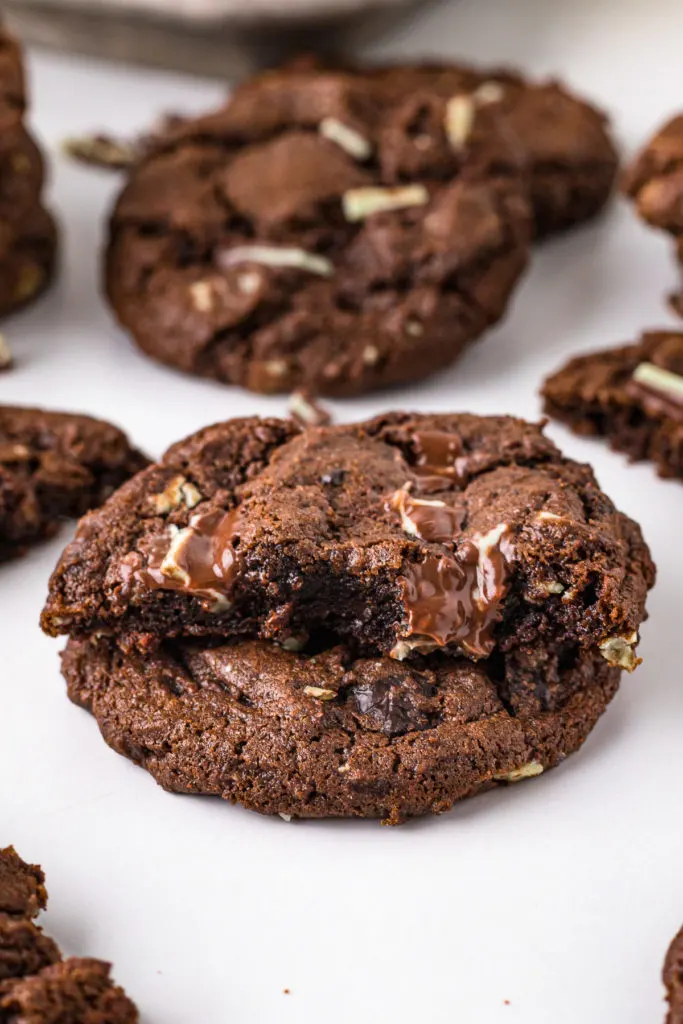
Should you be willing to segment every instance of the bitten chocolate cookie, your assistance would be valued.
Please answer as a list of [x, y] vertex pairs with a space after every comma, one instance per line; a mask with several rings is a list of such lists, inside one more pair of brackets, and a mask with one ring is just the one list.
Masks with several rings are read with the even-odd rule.
[[383, 82], [361, 73], [318, 70], [260, 78], [240, 89], [220, 112], [173, 128], [135, 167], [112, 215], [105, 288], [117, 317], [147, 354], [182, 370], [263, 392], [288, 392], [300, 387], [319, 393], [345, 395], [418, 379], [452, 363], [464, 346], [501, 317], [527, 260], [530, 218], [519, 148], [486, 93], [442, 95], [428, 87], [395, 97]]
[[668, 331], [646, 332], [637, 343], [573, 358], [564, 367], [547, 379], [543, 387], [544, 407], [547, 414], [566, 423], [578, 434], [605, 436], [614, 450], [625, 452], [633, 460], [650, 459], [655, 463], [659, 476], [683, 478], [683, 333]]
[[458, 800], [494, 786], [533, 777], [556, 765], [581, 745], [616, 690], [621, 672], [597, 653], [582, 653], [577, 645], [561, 644], [552, 652], [532, 647], [478, 662], [432, 654], [415, 663], [382, 658], [354, 658], [346, 648], [327, 649], [314, 654], [286, 651], [274, 644], [248, 641], [222, 646], [167, 642], [151, 654], [125, 653], [112, 641], [71, 640], [62, 660], [70, 698], [93, 713], [109, 746], [148, 770], [165, 789], [176, 792], [215, 795], [260, 812], [309, 818], [361, 816], [396, 824], [411, 816], [445, 812]]
[[612, 193], [618, 167], [618, 157], [606, 116], [598, 109], [557, 81], [534, 82], [507, 68], [488, 69], [428, 63], [420, 66], [388, 66], [366, 71], [375, 83], [380, 84], [394, 102], [427, 92], [446, 97], [462, 92], [473, 93], [481, 101], [493, 104], [504, 119], [507, 130], [515, 137], [520, 147], [528, 174], [536, 237], [542, 238], [578, 225], [592, 218], [602, 209]]
[[364, 651], [396, 657], [440, 649], [477, 659], [532, 643], [575, 643], [629, 667], [635, 663], [633, 649], [654, 567], [637, 525], [620, 513], [598, 487], [590, 467], [566, 460], [538, 426], [504, 416], [389, 414], [362, 424], [312, 428], [301, 432], [290, 421], [240, 419], [210, 427], [171, 447], [160, 463], [139, 474], [82, 523], [54, 573], [42, 622], [47, 632], [81, 635], [103, 630], [141, 647], [176, 636], [260, 638], [301, 645], [318, 636], [336, 636]]
[[[676, 241], [676, 250], [679, 263], [683, 266], [683, 114], [672, 119], [650, 139], [625, 172], [622, 184], [623, 190], [633, 201], [639, 215], [645, 222], [670, 234]], [[670, 297], [671, 304], [678, 313], [683, 315], [683, 292]]]
[[665, 1024], [683, 1024], [683, 929], [681, 929], [672, 942], [667, 953], [664, 965], [662, 978], [666, 990], [669, 1009]]
[[125, 434], [110, 424], [85, 416], [0, 405], [0, 561], [19, 555], [33, 542], [54, 535], [62, 517], [79, 517], [88, 509], [104, 501], [122, 482], [148, 464], [146, 458], [131, 446]]
[[139, 1017], [135, 1006], [110, 978], [110, 965], [97, 960], [72, 958], [63, 961], [59, 947], [31, 920], [46, 903], [43, 872], [38, 867], [25, 864], [11, 847], [0, 851], [0, 1021], [4, 1024], [138, 1024]]

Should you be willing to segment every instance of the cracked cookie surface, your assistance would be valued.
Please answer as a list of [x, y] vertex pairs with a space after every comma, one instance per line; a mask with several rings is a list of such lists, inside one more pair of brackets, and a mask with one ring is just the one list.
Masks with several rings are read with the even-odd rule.
[[590, 467], [566, 460], [538, 426], [508, 417], [395, 413], [358, 424], [299, 429], [289, 421], [251, 419], [230, 421], [205, 429], [169, 449], [163, 459], [120, 489], [103, 507], [84, 518], [53, 575], [42, 624], [48, 632], [80, 636], [103, 630], [142, 650], [173, 637], [258, 638], [299, 645], [320, 636], [334, 636], [368, 654], [390, 654], [397, 660], [438, 649], [478, 659], [530, 643], [571, 642], [585, 649], [608, 643], [609, 657], [620, 644], [633, 650], [654, 568], [639, 529], [599, 489]]
[[496, 106], [469, 95], [444, 96], [428, 87], [400, 96], [370, 76], [349, 71], [316, 69], [263, 76], [240, 88], [222, 110], [173, 129], [135, 166], [113, 212], [106, 270], [107, 293], [118, 318], [147, 354], [183, 370], [263, 392], [281, 392], [303, 387], [319, 393], [345, 395], [417, 379], [452, 363], [462, 348], [503, 315], [509, 296], [527, 261], [530, 219], [518, 147], [504, 128]]

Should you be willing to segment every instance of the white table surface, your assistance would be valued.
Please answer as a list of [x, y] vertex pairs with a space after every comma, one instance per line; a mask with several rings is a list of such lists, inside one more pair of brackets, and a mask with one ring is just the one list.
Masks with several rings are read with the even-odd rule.
[[[601, 483], [617, 503], [642, 523], [661, 571], [640, 646], [645, 663], [624, 687], [580, 754], [539, 779], [467, 802], [446, 816], [387, 830], [374, 823], [292, 823], [267, 819], [214, 800], [172, 796], [105, 746], [92, 719], [66, 701], [56, 648], [36, 627], [50, 570], [70, 532], [0, 571], [0, 839], [46, 867], [51, 897], [45, 925], [67, 952], [109, 958], [149, 1024], [339, 1024], [419, 1021], [423, 1024], [653, 1024], [664, 1019], [659, 972], [666, 947], [683, 920], [683, 818], [681, 808], [683, 697], [680, 662], [683, 488], [657, 480], [650, 466], [631, 467], [597, 442], [580, 441], [553, 425], [548, 430], [572, 456], [594, 462]], [[38, 306], [4, 325], [19, 365], [0, 379], [0, 400], [84, 411], [117, 421], [151, 454], [208, 422], [243, 414], [284, 412], [286, 403], [183, 377], [144, 359], [114, 327], [96, 291], [103, 218], [117, 188], [117, 178], [67, 163], [56, 150], [63, 136], [97, 127], [131, 133], [165, 110], [201, 110], [221, 97], [221, 85], [33, 53], [34, 124], [54, 160], [52, 198], [65, 230], [64, 265], [59, 284]], [[505, 324], [471, 349], [454, 369], [409, 390], [334, 404], [338, 419], [351, 419], [396, 406], [538, 416], [540, 378], [572, 353], [628, 340], [645, 327], [674, 324], [661, 298], [677, 281], [668, 242], [639, 224], [625, 203], [617, 203], [601, 223], [542, 247]], [[381, 48], [388, 54], [430, 52], [518, 62], [536, 74], [559, 72], [610, 110], [627, 153], [683, 101], [683, 7], [678, 0], [461, 0], [423, 13]]]

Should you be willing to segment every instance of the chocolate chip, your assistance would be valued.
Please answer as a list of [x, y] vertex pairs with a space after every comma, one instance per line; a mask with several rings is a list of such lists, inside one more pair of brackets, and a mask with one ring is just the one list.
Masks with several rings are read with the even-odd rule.
[[350, 689], [357, 709], [361, 714], [368, 714], [387, 736], [394, 736], [413, 730], [424, 730], [431, 726], [430, 716], [417, 706], [414, 694], [403, 685], [398, 677], [391, 676], [369, 683], [358, 684]]

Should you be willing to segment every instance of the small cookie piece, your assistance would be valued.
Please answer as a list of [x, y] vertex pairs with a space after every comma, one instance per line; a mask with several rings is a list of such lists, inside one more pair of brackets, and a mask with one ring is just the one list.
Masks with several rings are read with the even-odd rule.
[[609, 643], [604, 657], [632, 655], [654, 569], [637, 525], [620, 513], [598, 487], [590, 467], [566, 460], [538, 426], [510, 417], [394, 413], [364, 423], [299, 429], [280, 420], [234, 420], [205, 429], [169, 449], [163, 459], [124, 486], [100, 509], [84, 519], [53, 574], [42, 622], [48, 633], [81, 635], [104, 629], [141, 646], [176, 636], [247, 637], [286, 641], [322, 632], [397, 659], [440, 648], [475, 659], [539, 640], [575, 642], [585, 649]]
[[102, 502], [123, 482], [147, 464], [145, 457], [131, 446], [125, 434], [110, 424], [86, 416], [0, 405], [0, 561], [19, 555], [33, 542], [54, 535], [62, 517], [79, 517], [88, 509]]
[[637, 343], [573, 358], [563, 367], [545, 381], [542, 391], [545, 413], [565, 423], [577, 434], [605, 436], [614, 450], [624, 452], [633, 460], [649, 459], [654, 462], [660, 476], [683, 479], [683, 333], [671, 331], [646, 332]]
[[26, 918], [34, 918], [45, 908], [47, 901], [47, 894], [44, 883], [45, 877], [39, 866], [25, 863], [11, 846], [0, 850], [0, 914]]
[[[622, 189], [633, 201], [639, 215], [645, 222], [670, 234], [676, 241], [676, 248], [679, 264], [683, 265], [683, 115], [678, 115], [665, 124], [650, 140], [635, 158], [623, 176]], [[670, 302], [675, 311], [683, 316], [683, 292], [670, 296]]]
[[276, 72], [245, 84], [222, 110], [168, 131], [134, 168], [113, 212], [106, 270], [107, 292], [116, 317], [148, 355], [185, 371], [267, 393], [306, 389], [315, 394], [349, 395], [419, 379], [452, 363], [465, 346], [503, 316], [511, 293], [527, 262], [530, 218], [518, 146], [511, 140], [494, 105], [478, 104], [469, 95], [443, 96], [424, 88], [419, 95], [395, 101], [381, 85], [362, 73], [315, 70], [296, 75]]
[[113, 641], [70, 640], [62, 659], [70, 699], [93, 713], [108, 745], [147, 770], [168, 791], [218, 796], [262, 813], [306, 818], [369, 817], [394, 825], [412, 816], [446, 812], [455, 801], [493, 787], [537, 776], [579, 748], [618, 687], [620, 672], [597, 653], [581, 653], [577, 646], [563, 644], [551, 651], [536, 646], [477, 663], [433, 654], [414, 664], [383, 658], [355, 658], [341, 647], [310, 654], [286, 651], [273, 644], [246, 641], [232, 645], [168, 644], [142, 655], [120, 650]]
[[45, 968], [36, 974], [14, 981], [0, 982], [0, 1021], [4, 1024], [138, 1024], [139, 1016], [136, 1008], [121, 988], [114, 984], [110, 976], [111, 966], [99, 960], [84, 958], [71, 958]]
[[665, 1024], [683, 1024], [683, 929], [681, 929], [672, 941], [666, 956], [663, 970], [662, 979], [667, 993], [666, 997], [669, 1005], [669, 1009]]

